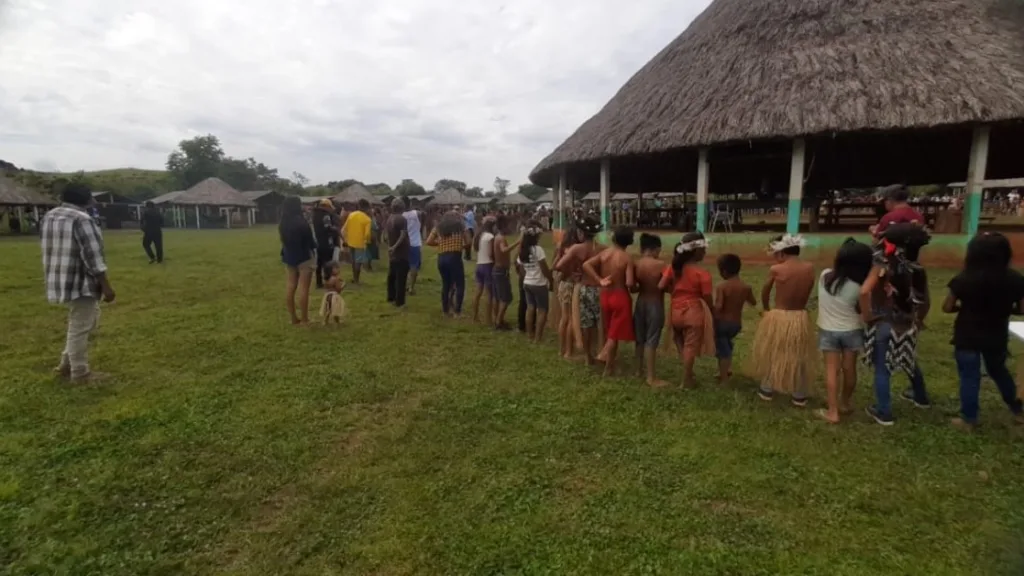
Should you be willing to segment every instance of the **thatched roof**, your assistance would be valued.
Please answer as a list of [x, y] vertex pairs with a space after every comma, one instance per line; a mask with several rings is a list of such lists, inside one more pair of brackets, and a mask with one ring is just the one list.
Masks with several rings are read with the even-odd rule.
[[359, 200], [364, 199], [373, 204], [379, 205], [383, 203], [380, 198], [375, 196], [364, 186], [358, 183], [354, 183], [344, 189], [332, 198], [335, 203], [357, 204]]
[[198, 183], [173, 199], [174, 204], [244, 207], [255, 207], [255, 203], [221, 179], [214, 177], [210, 177]]
[[262, 190], [260, 191], [242, 191], [243, 196], [253, 201], [255, 201], [267, 195], [273, 194], [277, 193], [272, 190]]
[[0, 175], [0, 205], [29, 206], [48, 206], [57, 205], [56, 201], [49, 197], [35, 191], [7, 177]]
[[172, 203], [178, 197], [182, 195], [186, 191], [173, 191], [155, 197], [149, 200], [155, 204], [159, 204]]
[[536, 166], [530, 180], [540, 185], [553, 185], [559, 165], [702, 146], [809, 135], [922, 128], [1024, 119], [1024, 38], [1020, 32], [1024, 8], [1009, 8], [1016, 0], [715, 0], [690, 26], [632, 77], [605, 106]]
[[452, 188], [449, 188], [433, 194], [431, 202], [437, 205], [458, 205], [470, 203], [472, 202], [467, 197], [457, 190]]
[[534, 201], [527, 197], [519, 193], [515, 193], [499, 199], [497, 203], [503, 205], [530, 205], [534, 204]]

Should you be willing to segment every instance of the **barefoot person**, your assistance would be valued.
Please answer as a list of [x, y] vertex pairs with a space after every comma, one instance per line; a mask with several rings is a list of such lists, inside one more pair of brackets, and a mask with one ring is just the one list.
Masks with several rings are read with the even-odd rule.
[[703, 260], [708, 243], [701, 232], [686, 233], [675, 249], [671, 268], [664, 271], [659, 287], [664, 290], [671, 289], [671, 309], [670, 322], [673, 332], [673, 340], [684, 367], [683, 388], [692, 389], [697, 386], [694, 370], [695, 359], [700, 356], [711, 356], [715, 354], [714, 331], [714, 322], [711, 310], [713, 292], [711, 274], [696, 264]]
[[[759, 394], [762, 400], [771, 401], [775, 392], [791, 395], [793, 406], [806, 407], [810, 384], [813, 380], [817, 363], [817, 354], [813, 328], [806, 307], [816, 281], [813, 264], [799, 260], [801, 248], [805, 243], [802, 237], [787, 234], [776, 238], [768, 246], [776, 262], [771, 268], [761, 293], [763, 316], [755, 334], [750, 370], [760, 381]], [[775, 307], [770, 306], [773, 288], [775, 292]]]
[[99, 226], [87, 211], [93, 200], [90, 189], [83, 184], [71, 182], [62, 193], [62, 205], [47, 212], [41, 223], [41, 246], [47, 298], [50, 303], [67, 305], [69, 310], [65, 346], [55, 372], [77, 384], [102, 379], [103, 375], [91, 371], [88, 362], [88, 338], [97, 326], [99, 317], [99, 300], [114, 302], [115, 293], [108, 280], [102, 233]]
[[646, 381], [649, 386], [659, 388], [668, 386], [667, 382], [656, 378], [655, 367], [657, 352], [665, 322], [664, 299], [664, 291], [660, 286], [661, 279], [666, 271], [671, 269], [660, 259], [662, 244], [660, 236], [645, 233], [640, 236], [641, 257], [635, 264], [635, 272], [636, 282], [632, 290], [639, 293], [633, 312], [634, 330], [636, 338], [635, 356], [638, 375], [643, 375], [646, 366]]
[[605, 363], [604, 376], [614, 376], [619, 342], [634, 342], [635, 338], [632, 313], [632, 302], [630, 291], [635, 283], [635, 268], [632, 258], [626, 251], [634, 241], [634, 232], [632, 228], [623, 226], [616, 229], [613, 235], [613, 244], [611, 248], [600, 253], [587, 260], [583, 266], [586, 277], [600, 285], [600, 305], [604, 324], [605, 342], [597, 358]]
[[[560, 353], [563, 358], [568, 360], [572, 358], [574, 349], [574, 343], [572, 316], [572, 301], [576, 280], [572, 276], [556, 270], [559, 276], [557, 291], [557, 297], [559, 308], [558, 328]], [[565, 233], [555, 255], [553, 262], [557, 264], [571, 247], [582, 241], [582, 234], [573, 223]]]
[[538, 221], [531, 221], [526, 224], [522, 237], [519, 254], [517, 258], [517, 266], [521, 271], [527, 307], [526, 318], [526, 332], [536, 344], [541, 342], [549, 311], [549, 293], [553, 285], [552, 273], [547, 263], [544, 249], [538, 245], [543, 229]]
[[510, 244], [506, 236], [511, 233], [514, 222], [506, 214], [500, 214], [496, 221], [496, 230], [497, 234], [492, 244], [493, 271], [492, 275], [497, 306], [494, 321], [494, 329], [502, 331], [511, 330], [505, 319], [508, 307], [513, 302], [513, 297], [510, 274], [511, 260], [511, 252], [519, 245], [518, 241]]
[[405, 196], [401, 198], [404, 210], [402, 216], [406, 219], [409, 245], [408, 252], [408, 263], [409, 267], [408, 278], [408, 291], [409, 295], [415, 295], [415, 289], [419, 271], [422, 265], [422, 223], [426, 220], [423, 212], [413, 209], [409, 197]]
[[345, 284], [340, 275], [340, 266], [338, 262], [330, 261], [324, 269], [324, 273], [327, 277], [324, 283], [325, 293], [321, 301], [320, 314], [323, 324], [328, 325], [333, 321], [333, 325], [339, 325], [346, 314], [346, 305], [341, 293]]
[[817, 411], [819, 417], [832, 424], [839, 423], [842, 415], [853, 413], [853, 395], [856, 384], [856, 363], [864, 344], [863, 325], [857, 309], [861, 288], [872, 268], [872, 249], [867, 245], [850, 238], [839, 248], [832, 267], [823, 271], [817, 284], [818, 298], [818, 346], [824, 358], [828, 405], [828, 409]]
[[757, 303], [751, 287], [739, 278], [742, 263], [738, 255], [732, 254], [723, 254], [718, 261], [719, 273], [723, 280], [715, 287], [713, 312], [715, 320], [714, 324], [716, 353], [718, 359], [720, 384], [726, 384], [732, 375], [732, 360], [734, 348], [734, 341], [742, 329], [742, 313], [745, 305], [756, 306]]
[[[289, 196], [282, 205], [282, 214], [279, 226], [279, 235], [282, 245], [281, 258], [287, 269], [286, 306], [292, 324], [308, 324], [309, 291], [316, 264], [315, 254], [317, 247], [311, 228], [304, 216], [300, 197]], [[296, 314], [295, 293], [298, 291], [299, 313]]]
[[571, 324], [576, 345], [583, 348], [587, 365], [595, 364], [595, 347], [597, 343], [597, 327], [600, 320], [600, 292], [599, 283], [588, 277], [583, 270], [583, 264], [606, 248], [593, 240], [602, 228], [600, 222], [595, 218], [589, 216], [577, 223], [577, 229], [581, 235], [581, 241], [567, 250], [556, 265], [558, 270], [573, 283], [572, 308], [572, 319]]
[[493, 283], [493, 249], [492, 244], [495, 237], [495, 219], [487, 216], [482, 222], [480, 231], [474, 239], [474, 249], [477, 254], [477, 262], [474, 274], [476, 286], [473, 308], [473, 322], [479, 322], [479, 309], [483, 295], [487, 294], [487, 323], [494, 325], [497, 305], [494, 294]]

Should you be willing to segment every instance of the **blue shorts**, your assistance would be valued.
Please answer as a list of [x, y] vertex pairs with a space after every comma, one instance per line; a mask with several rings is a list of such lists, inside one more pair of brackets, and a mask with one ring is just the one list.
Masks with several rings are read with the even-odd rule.
[[743, 326], [739, 323], [726, 321], [715, 321], [715, 334], [716, 356], [719, 359], [731, 359], [733, 355], [735, 338], [740, 332]]
[[408, 259], [410, 270], [417, 271], [421, 269], [422, 263], [422, 253], [421, 246], [410, 246]]
[[369, 252], [365, 249], [350, 248], [353, 263], [365, 264], [369, 262]]
[[820, 329], [818, 338], [819, 350], [829, 352], [858, 351], [862, 350], [864, 343], [864, 334], [863, 330], [842, 331], [832, 331]]

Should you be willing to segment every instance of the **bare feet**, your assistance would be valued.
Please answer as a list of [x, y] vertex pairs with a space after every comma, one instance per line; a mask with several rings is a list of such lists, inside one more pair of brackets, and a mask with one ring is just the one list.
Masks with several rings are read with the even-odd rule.
[[108, 375], [104, 373], [90, 372], [81, 376], [72, 377], [69, 381], [73, 384], [85, 384], [99, 382], [108, 378]]
[[685, 390], [694, 390], [698, 388], [698, 383], [694, 380], [684, 380], [682, 387]]
[[670, 383], [666, 381], [658, 379], [648, 380], [647, 383], [649, 387], [656, 389], [661, 389], [669, 387]]
[[71, 375], [70, 365], [63, 365], [53, 369], [53, 372], [55, 376], [66, 379], [70, 379]]
[[815, 411], [815, 415], [819, 418], [830, 424], [840, 424], [840, 415], [837, 413], [832, 413], [825, 409], [819, 409]]

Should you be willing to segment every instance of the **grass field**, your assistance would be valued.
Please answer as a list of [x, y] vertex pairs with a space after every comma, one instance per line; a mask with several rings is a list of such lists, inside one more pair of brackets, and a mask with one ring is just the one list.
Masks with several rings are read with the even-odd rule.
[[[652, 391], [633, 379], [603, 380], [581, 366], [562, 363], [552, 346], [534, 347], [517, 336], [441, 318], [435, 258], [426, 256], [425, 278], [406, 315], [393, 315], [384, 302], [384, 271], [366, 275], [365, 287], [345, 293], [351, 315], [341, 330], [287, 326], [276, 236], [270, 228], [242, 231], [166, 232], [167, 263], [147, 266], [136, 232], [109, 233], [107, 251], [118, 302], [105, 307], [91, 354], [94, 368], [114, 374], [107, 384], [76, 388], [58, 383], [49, 375], [63, 344], [64, 311], [44, 301], [37, 243], [30, 239], [0, 240], [3, 382], [0, 392], [0, 574], [261, 574], [581, 574], [1020, 575], [1024, 568], [1024, 431], [1015, 428], [990, 383], [983, 389], [981, 430], [968, 436], [947, 426], [957, 403], [949, 317], [934, 313], [922, 346], [923, 365], [936, 406], [927, 412], [898, 403], [895, 428], [874, 426], [862, 412], [839, 427], [829, 427], [781, 401], [766, 405], [755, 398], [753, 382], [740, 378], [727, 390], [710, 384], [714, 362], [699, 362], [700, 391]], [[659, 370], [674, 382], [682, 376], [678, 361], [663, 355]], [[738, 346], [740, 357], [749, 349], [756, 314], [752, 310]], [[865, 373], [856, 399], [862, 407], [872, 398]], [[751, 267], [743, 276], [758, 285], [764, 268]], [[933, 269], [934, 287], [943, 286], [950, 273]]]

